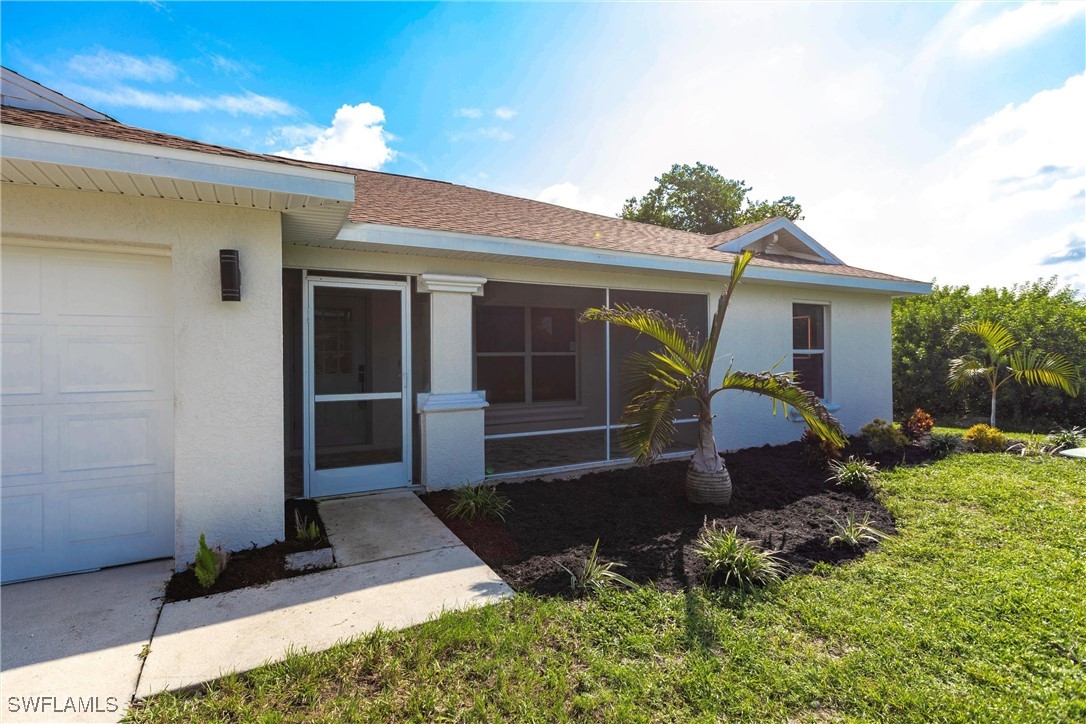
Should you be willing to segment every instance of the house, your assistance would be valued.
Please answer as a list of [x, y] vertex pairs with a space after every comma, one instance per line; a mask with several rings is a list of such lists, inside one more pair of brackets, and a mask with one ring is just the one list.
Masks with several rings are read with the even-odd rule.
[[[430, 489], [623, 463], [615, 434], [624, 400], [619, 372], [626, 353], [647, 343], [622, 330], [576, 322], [583, 308], [608, 304], [651, 306], [684, 318], [691, 329], [703, 331], [737, 251], [761, 250], [732, 306], [717, 372], [733, 360], [740, 369], [796, 368], [852, 433], [874, 417], [891, 417], [890, 309], [893, 296], [927, 293], [929, 284], [848, 266], [789, 220], [778, 218], [709, 236], [650, 226], [448, 183], [261, 155], [130, 127], [6, 69], [3, 73], [2, 246], [3, 395], [2, 576], [8, 582], [174, 555], [178, 568], [192, 560], [199, 533], [230, 550], [270, 543], [284, 534], [284, 496], [336, 496], [390, 488]], [[759, 398], [738, 394], [714, 399], [722, 450], [797, 440], [803, 428]], [[679, 418], [680, 438], [668, 456], [687, 456], [693, 441], [692, 409]]]

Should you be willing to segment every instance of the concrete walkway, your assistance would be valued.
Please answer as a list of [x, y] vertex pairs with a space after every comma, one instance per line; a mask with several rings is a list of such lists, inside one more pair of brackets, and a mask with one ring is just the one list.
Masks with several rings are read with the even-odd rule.
[[[381, 628], [396, 629], [418, 624], [447, 610], [497, 602], [513, 593], [503, 581], [439, 522], [412, 492], [398, 492], [321, 502], [320, 507], [340, 567], [253, 588], [163, 605], [157, 599], [170, 572], [170, 562], [157, 562], [56, 579], [11, 585], [2, 588], [4, 721], [115, 721], [122, 716], [133, 694], [139, 697], [190, 686], [283, 659], [292, 651], [317, 651]], [[114, 696], [115, 709], [80, 715], [62, 711], [63, 699], [44, 713], [13, 714], [8, 711], [9, 696], [98, 697], [102, 709], [110, 708], [106, 698]], [[145, 662], [139, 656], [149, 643]]]

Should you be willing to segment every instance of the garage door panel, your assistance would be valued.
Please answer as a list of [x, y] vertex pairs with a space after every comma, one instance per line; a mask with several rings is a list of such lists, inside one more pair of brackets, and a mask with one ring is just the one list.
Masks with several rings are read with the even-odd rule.
[[43, 391], [43, 329], [37, 326], [30, 326], [12, 331], [14, 328], [5, 324], [5, 331], [0, 337], [0, 393], [6, 396], [13, 395], [40, 395]]
[[42, 493], [29, 493], [21, 495], [4, 495], [0, 512], [0, 534], [5, 566], [10, 555], [18, 555], [22, 557], [29, 555], [40, 555], [44, 547], [44, 521], [43, 516], [44, 506]]
[[43, 485], [30, 494], [13, 494], [6, 489], [2, 500], [3, 528], [3, 578], [9, 581], [90, 569], [173, 555], [172, 505], [163, 505], [163, 496], [173, 496], [170, 475], [149, 475], [109, 480], [95, 480]]
[[0, 457], [0, 474], [6, 477], [36, 475], [44, 472], [44, 431], [43, 416], [39, 414], [24, 414], [20, 415], [5, 415], [0, 426], [0, 437], [3, 447], [3, 453]]
[[120, 321], [127, 325], [151, 323], [169, 313], [169, 299], [160, 292], [163, 281], [161, 260], [151, 257], [121, 257], [117, 255], [100, 255], [72, 252], [63, 256], [53, 270], [60, 291], [53, 299], [52, 310], [59, 322], [64, 323], [73, 318], [85, 318], [95, 323], [114, 324]]
[[20, 315], [39, 315], [41, 311], [41, 265], [40, 254], [32, 252], [5, 250], [3, 255], [2, 274], [2, 295], [0, 299], [4, 323], [15, 322]]
[[115, 330], [81, 330], [77, 332], [61, 332], [58, 341], [58, 394], [83, 393], [138, 392], [151, 392], [159, 385], [155, 373], [160, 368], [154, 334], [117, 334]]
[[3, 315], [2, 500], [2, 574], [4, 582], [78, 571], [173, 555], [173, 336], [169, 259], [110, 253], [3, 246], [4, 311]]

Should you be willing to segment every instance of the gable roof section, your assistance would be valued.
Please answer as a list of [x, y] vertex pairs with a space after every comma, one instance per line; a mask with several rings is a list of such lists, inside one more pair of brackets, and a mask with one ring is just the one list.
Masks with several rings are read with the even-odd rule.
[[115, 120], [108, 116], [73, 100], [53, 90], [4, 67], [0, 67], [0, 105], [27, 109], [46, 111], [59, 114], [98, 120]]
[[[732, 242], [746, 243], [768, 236], [770, 225], [787, 219], [770, 219], [709, 236], [610, 217], [445, 182], [259, 154], [124, 125], [112, 120], [98, 120], [5, 106], [0, 111], [0, 121], [4, 124], [240, 159], [351, 174], [355, 177], [355, 198], [347, 217], [347, 226], [385, 226], [535, 242], [599, 250], [729, 264], [736, 255]], [[755, 260], [753, 266], [782, 270], [903, 284], [900, 292], [919, 293], [926, 284], [902, 277], [850, 266], [772, 253], [772, 249]], [[799, 228], [789, 222], [789, 230]]]

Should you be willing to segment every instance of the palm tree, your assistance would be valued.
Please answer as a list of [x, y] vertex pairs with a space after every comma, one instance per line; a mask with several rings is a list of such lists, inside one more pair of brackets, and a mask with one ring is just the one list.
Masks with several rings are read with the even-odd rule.
[[774, 415], [780, 402], [786, 415], [790, 407], [800, 414], [813, 432], [821, 438], [842, 445], [846, 442], [841, 428], [816, 395], [799, 387], [794, 372], [776, 373], [772, 370], [756, 373], [734, 371], [730, 365], [719, 385], [713, 386], [711, 376], [724, 319], [733, 294], [753, 254], [747, 251], [736, 258], [728, 282], [721, 295], [707, 340], [703, 342], [682, 324], [660, 311], [622, 305], [587, 309], [580, 320], [605, 322], [634, 330], [659, 342], [663, 348], [647, 353], [632, 352], [625, 362], [624, 387], [630, 401], [624, 410], [622, 421], [625, 425], [618, 434], [619, 443], [640, 464], [649, 464], [673, 441], [676, 431], [674, 422], [680, 401], [693, 398], [698, 404], [699, 439], [687, 471], [686, 489], [688, 500], [698, 503], [726, 504], [732, 495], [730, 476], [718, 451], [713, 431], [712, 399], [718, 393], [727, 390], [740, 390], [772, 398]]
[[1060, 353], [1046, 353], [1036, 350], [1026, 352], [1020, 349], [1011, 351], [1019, 343], [1002, 324], [990, 321], [973, 321], [956, 325], [950, 335], [950, 340], [963, 333], [977, 335], [985, 345], [985, 360], [968, 354], [951, 360], [949, 366], [948, 383], [952, 389], [960, 390], [979, 378], [986, 383], [991, 393], [990, 426], [996, 427], [996, 403], [998, 390], [1011, 379], [1021, 384], [1046, 386], [1060, 389], [1072, 396], [1077, 396], [1080, 382], [1079, 371]]

